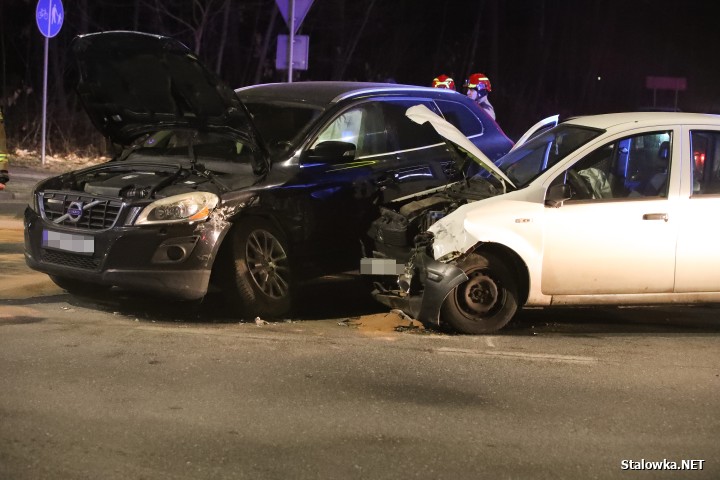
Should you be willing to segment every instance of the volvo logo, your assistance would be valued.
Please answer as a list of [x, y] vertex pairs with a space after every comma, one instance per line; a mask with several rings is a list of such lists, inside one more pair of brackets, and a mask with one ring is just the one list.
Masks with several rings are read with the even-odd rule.
[[66, 213], [69, 221], [73, 223], [77, 223], [81, 218], [83, 214], [83, 202], [79, 201], [71, 203], [68, 208]]

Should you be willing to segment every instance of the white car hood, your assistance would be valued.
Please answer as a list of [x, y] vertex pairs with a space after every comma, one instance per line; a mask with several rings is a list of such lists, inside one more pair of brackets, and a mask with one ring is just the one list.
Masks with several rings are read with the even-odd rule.
[[454, 126], [432, 111], [423, 105], [416, 105], [406, 110], [406, 116], [411, 120], [419, 124], [423, 124], [429, 122], [438, 133], [444, 138], [467, 152], [473, 159], [490, 173], [504, 184], [508, 184], [516, 188], [512, 181], [477, 147], [464, 135]]

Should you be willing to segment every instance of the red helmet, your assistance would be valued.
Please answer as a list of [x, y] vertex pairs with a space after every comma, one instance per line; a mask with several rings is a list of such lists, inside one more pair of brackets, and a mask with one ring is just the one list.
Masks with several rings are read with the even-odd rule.
[[477, 89], [480, 84], [484, 85], [484, 87], [489, 93], [491, 90], [491, 84], [487, 76], [481, 73], [476, 73], [469, 76], [466, 86], [469, 89]]
[[448, 89], [455, 90], [455, 83], [453, 79], [446, 75], [442, 74], [432, 80], [432, 87], [439, 88], [443, 88]]

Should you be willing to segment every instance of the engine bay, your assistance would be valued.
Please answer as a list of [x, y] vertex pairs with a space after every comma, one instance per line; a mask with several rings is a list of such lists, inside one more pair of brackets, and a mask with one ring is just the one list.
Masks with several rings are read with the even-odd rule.
[[374, 241], [374, 247], [373, 256], [377, 258], [393, 258], [400, 263], [406, 263], [411, 254], [415, 236], [425, 231], [436, 222], [466, 203], [491, 197], [503, 193], [490, 180], [477, 175], [468, 179], [453, 183], [440, 190], [425, 194], [421, 193], [414, 197], [401, 202], [392, 203], [380, 208], [380, 217], [373, 222], [368, 233], [369, 237]]
[[199, 185], [204, 184], [210, 181], [206, 176], [177, 165], [162, 165], [143, 163], [109, 162], [109, 163], [78, 172], [71, 172], [51, 179], [43, 185], [43, 189], [80, 192], [95, 196], [128, 200], [154, 198], [161, 198], [197, 189]]

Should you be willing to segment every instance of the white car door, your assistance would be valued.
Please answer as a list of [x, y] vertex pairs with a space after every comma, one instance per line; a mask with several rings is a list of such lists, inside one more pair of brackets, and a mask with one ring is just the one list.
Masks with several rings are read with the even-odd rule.
[[683, 179], [688, 179], [682, 186], [682, 192], [686, 192], [679, 206], [681, 210], [677, 250], [677, 259], [675, 291], [679, 293], [696, 292], [720, 292], [720, 249], [717, 243], [720, 233], [720, 155], [720, 131], [711, 129], [705, 126], [687, 127], [683, 132], [683, 137], [691, 140], [683, 143], [683, 155], [688, 161], [683, 164]]
[[673, 291], [675, 263], [675, 249], [679, 222], [673, 207], [677, 194], [672, 182], [678, 183], [678, 175], [672, 176], [671, 159], [678, 157], [680, 141], [675, 146], [671, 140], [678, 135], [671, 130], [644, 133], [617, 139], [589, 153], [553, 181], [553, 185], [562, 182], [569, 183], [577, 194], [558, 208], [546, 207], [544, 219], [544, 252], [541, 285], [542, 293], [550, 295], [586, 295], [668, 293]]

